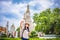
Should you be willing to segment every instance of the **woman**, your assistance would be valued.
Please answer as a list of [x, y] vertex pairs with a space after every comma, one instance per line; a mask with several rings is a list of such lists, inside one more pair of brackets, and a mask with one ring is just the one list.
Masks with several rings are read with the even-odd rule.
[[29, 24], [27, 23], [25, 23], [25, 29], [24, 27], [23, 32], [22, 37], [23, 35], [22, 40], [29, 40]]

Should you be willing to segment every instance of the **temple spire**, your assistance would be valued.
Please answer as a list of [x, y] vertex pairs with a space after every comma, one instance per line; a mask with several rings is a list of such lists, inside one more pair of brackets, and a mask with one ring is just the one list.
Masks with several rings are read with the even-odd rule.
[[9, 27], [9, 21], [7, 21], [6, 30], [7, 28], [6, 33], [8, 38], [8, 34], [9, 30], [8, 31]]
[[6, 25], [8, 29], [8, 27], [9, 21], [7, 21], [7, 25]]
[[30, 13], [29, 6], [29, 5], [28, 3], [26, 13]]

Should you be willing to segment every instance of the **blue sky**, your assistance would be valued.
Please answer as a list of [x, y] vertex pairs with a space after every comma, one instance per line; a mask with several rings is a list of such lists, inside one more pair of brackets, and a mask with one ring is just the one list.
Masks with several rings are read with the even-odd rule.
[[34, 13], [38, 13], [46, 9], [50, 8], [54, 8], [59, 7], [60, 9], [60, 4], [59, 6], [60, 2], [59, 0], [0, 0], [0, 26], [4, 26], [5, 27], [6, 26], [6, 22], [9, 21], [9, 28], [13, 23], [15, 26], [15, 28], [19, 27], [20, 23], [20, 21], [21, 21], [23, 17], [25, 12], [26, 12], [26, 7], [28, 3], [30, 7], [29, 6], [30, 10], [31, 16], [32, 17]]

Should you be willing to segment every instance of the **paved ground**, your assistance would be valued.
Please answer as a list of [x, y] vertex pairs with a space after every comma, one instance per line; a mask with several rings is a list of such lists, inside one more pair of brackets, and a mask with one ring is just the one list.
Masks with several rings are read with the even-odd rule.
[[41, 38], [50, 39], [58, 37], [60, 37], [60, 35], [56, 35], [52, 34], [53, 35], [46, 35], [42, 37], [38, 37]]

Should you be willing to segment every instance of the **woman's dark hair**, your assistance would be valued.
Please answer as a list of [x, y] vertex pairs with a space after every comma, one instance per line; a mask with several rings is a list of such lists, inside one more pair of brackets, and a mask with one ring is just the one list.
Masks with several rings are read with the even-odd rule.
[[[29, 25], [28, 23], [25, 23], [25, 27], [24, 27], [23, 31], [26, 30], [26, 25], [30, 26]], [[27, 27], [28, 33], [29, 31], [29, 27]]]
[[[23, 31], [26, 30], [26, 26], [25, 26]], [[28, 33], [29, 31], [29, 27], [27, 27]]]

